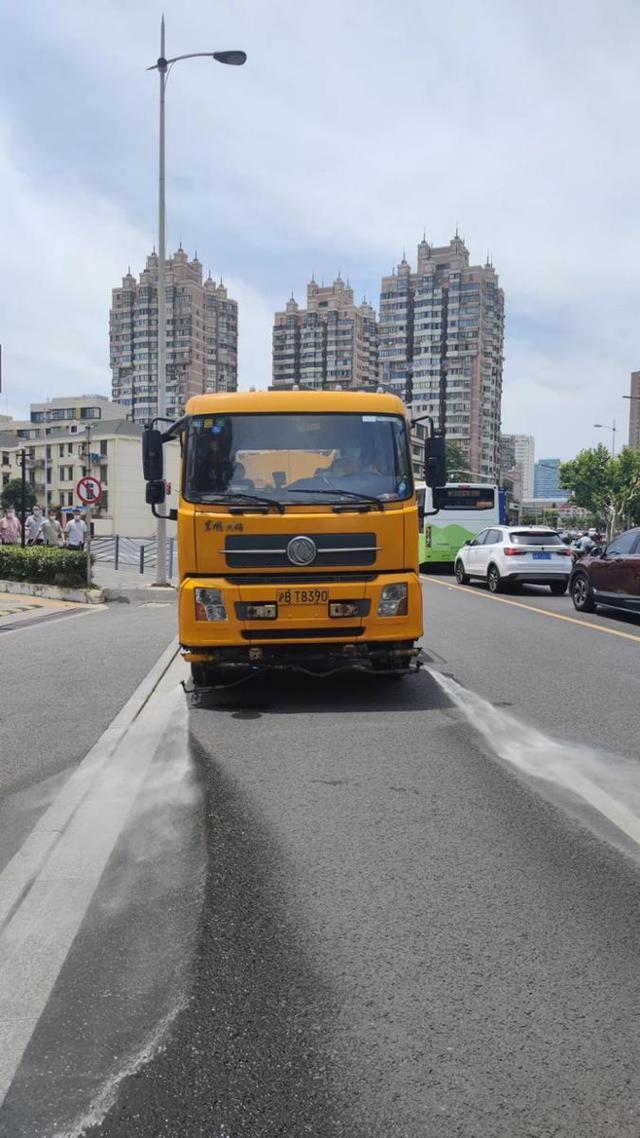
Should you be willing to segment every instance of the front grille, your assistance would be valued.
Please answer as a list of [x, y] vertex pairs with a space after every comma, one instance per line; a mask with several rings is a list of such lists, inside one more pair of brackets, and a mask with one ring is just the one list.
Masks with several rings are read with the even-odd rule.
[[[287, 553], [288, 542], [297, 535], [270, 534], [266, 535], [244, 535], [228, 535], [225, 541], [225, 553], [227, 565], [231, 568], [286, 568], [292, 565]], [[316, 544], [317, 554], [310, 567], [317, 568], [337, 566], [371, 565], [375, 563], [378, 548], [375, 533], [311, 533], [306, 535]]]
[[314, 584], [365, 583], [375, 580], [377, 573], [359, 573], [355, 572], [342, 574], [330, 573], [276, 573], [254, 574], [235, 574], [226, 576], [225, 579], [229, 585], [268, 585], [300, 584], [307, 585]]
[[359, 627], [338, 627], [334, 626], [327, 628], [281, 630], [275, 629], [266, 629], [242, 631], [242, 637], [246, 640], [304, 640], [333, 638], [341, 641], [354, 639], [363, 635], [364, 629]]

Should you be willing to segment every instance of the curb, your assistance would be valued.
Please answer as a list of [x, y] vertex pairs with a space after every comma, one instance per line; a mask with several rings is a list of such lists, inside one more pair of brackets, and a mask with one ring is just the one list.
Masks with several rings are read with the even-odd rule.
[[161, 602], [174, 601], [177, 595], [177, 590], [172, 586], [165, 587], [151, 585], [140, 586], [105, 587], [101, 589], [102, 598], [106, 603], [118, 602], [129, 603], [137, 601], [150, 601], [155, 599]]
[[62, 587], [40, 583], [35, 583], [20, 581], [0, 580], [0, 591], [17, 595], [23, 595], [34, 596], [49, 599], [89, 604], [102, 604], [105, 599], [105, 592], [102, 588], [87, 589]]

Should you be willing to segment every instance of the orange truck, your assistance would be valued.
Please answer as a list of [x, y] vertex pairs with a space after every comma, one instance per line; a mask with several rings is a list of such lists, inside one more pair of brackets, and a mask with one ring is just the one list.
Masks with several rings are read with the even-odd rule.
[[[423, 623], [418, 558], [419, 527], [410, 445], [410, 425], [403, 402], [391, 394], [340, 391], [278, 390], [195, 396], [188, 402], [184, 417], [163, 431], [150, 424], [143, 437], [143, 462], [148, 500], [156, 516], [165, 498], [162, 445], [178, 436], [182, 455], [178, 508], [165, 516], [177, 519], [179, 640], [197, 688], [215, 685], [264, 669], [295, 668], [318, 676], [349, 668], [390, 675], [417, 670]], [[445, 482], [443, 439], [427, 440], [426, 479], [433, 486]]]

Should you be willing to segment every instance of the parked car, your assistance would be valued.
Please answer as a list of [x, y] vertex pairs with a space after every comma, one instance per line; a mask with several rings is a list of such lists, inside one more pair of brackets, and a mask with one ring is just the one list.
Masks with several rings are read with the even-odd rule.
[[473, 578], [478, 578], [486, 581], [491, 592], [496, 593], [508, 586], [515, 587], [522, 583], [548, 585], [553, 595], [562, 595], [566, 590], [571, 570], [571, 550], [565, 545], [556, 531], [546, 527], [504, 526], [492, 527], [482, 531], [474, 538], [466, 542], [456, 555], [454, 567], [457, 583], [466, 584]]
[[604, 548], [582, 557], [574, 566], [569, 587], [574, 606], [580, 612], [593, 612], [598, 605], [640, 613], [640, 527], [629, 530], [615, 538]]

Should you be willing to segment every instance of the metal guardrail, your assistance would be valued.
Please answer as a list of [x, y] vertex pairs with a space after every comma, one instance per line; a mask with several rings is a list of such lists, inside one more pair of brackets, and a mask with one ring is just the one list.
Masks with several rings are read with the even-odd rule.
[[[156, 572], [156, 544], [154, 538], [131, 538], [119, 535], [93, 537], [91, 544], [91, 550], [96, 562], [112, 565], [114, 569], [134, 568], [141, 574]], [[175, 566], [175, 538], [171, 537], [167, 544], [167, 575], [171, 579]]]

